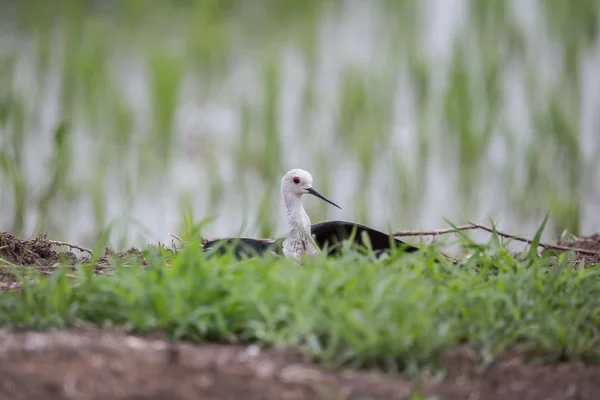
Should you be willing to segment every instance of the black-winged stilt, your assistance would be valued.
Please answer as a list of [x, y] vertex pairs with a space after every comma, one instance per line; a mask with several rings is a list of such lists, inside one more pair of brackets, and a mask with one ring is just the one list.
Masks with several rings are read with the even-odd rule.
[[400, 247], [409, 252], [419, 251], [418, 247], [406, 243], [375, 229], [355, 223], [343, 221], [329, 221], [316, 224], [312, 224], [302, 204], [301, 199], [304, 194], [310, 194], [319, 198], [336, 207], [341, 208], [313, 188], [313, 179], [310, 173], [301, 169], [292, 169], [285, 174], [281, 181], [281, 193], [285, 209], [288, 232], [286, 237], [281, 240], [242, 238], [230, 238], [209, 240], [203, 245], [204, 250], [219, 247], [222, 253], [226, 251], [226, 245], [235, 244], [234, 253], [239, 259], [244, 255], [259, 255], [265, 252], [269, 251], [299, 260], [303, 256], [316, 254], [326, 249], [328, 255], [339, 254], [341, 242], [352, 238], [354, 243], [363, 246], [367, 246], [363, 238], [366, 234], [371, 249], [376, 252], [387, 252], [393, 247]]

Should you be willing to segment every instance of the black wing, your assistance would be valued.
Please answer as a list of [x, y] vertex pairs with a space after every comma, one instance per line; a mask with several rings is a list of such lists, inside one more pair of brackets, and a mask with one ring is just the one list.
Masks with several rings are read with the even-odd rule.
[[223, 238], [207, 241], [203, 246], [203, 250], [208, 252], [212, 255], [216, 254], [223, 255], [232, 250], [236, 258], [240, 259], [244, 257], [254, 257], [262, 255], [269, 251], [273, 251], [277, 252], [277, 242], [263, 239], [241, 238]]
[[364, 232], [368, 237], [372, 247], [375, 252], [389, 251], [393, 245], [397, 248], [401, 247], [408, 252], [414, 252], [420, 250], [419, 248], [395, 238], [392, 236], [372, 228], [360, 224], [343, 221], [328, 221], [312, 225], [311, 231], [315, 240], [321, 249], [324, 250], [326, 245], [328, 246], [328, 254], [339, 253], [340, 244], [343, 240], [350, 239], [355, 229], [354, 243], [367, 247], [365, 242], [364, 244], [362, 237]]

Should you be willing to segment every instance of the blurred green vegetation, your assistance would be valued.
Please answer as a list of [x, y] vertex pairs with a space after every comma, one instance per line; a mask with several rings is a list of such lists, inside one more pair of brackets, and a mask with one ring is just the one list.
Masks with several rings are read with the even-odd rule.
[[[369, 223], [372, 215], [365, 191], [382, 191], [391, 226], [411, 225], [422, 212], [438, 212], [423, 208], [423, 196], [440, 196], [427, 186], [434, 158], [458, 176], [453, 197], [458, 208], [451, 220], [474, 219], [473, 210], [487, 209], [480, 194], [482, 183], [494, 181], [515, 221], [536, 221], [548, 211], [554, 235], [566, 229], [580, 234], [588, 173], [599, 168], [600, 158], [584, 159], [581, 150], [581, 116], [582, 58], [597, 44], [600, 3], [592, 0], [536, 2], [542, 20], [536, 32], [547, 39], [557, 53], [550, 82], [538, 61], [539, 42], [515, 20], [514, 1], [466, 1], [468, 13], [450, 48], [450, 64], [442, 71], [428, 50], [424, 31], [432, 12], [416, 0], [378, 1], [356, 8], [353, 18], [375, 18], [371, 25], [375, 42], [355, 45], [365, 51], [374, 50], [367, 63], [338, 60], [335, 95], [324, 95], [322, 53], [337, 51], [334, 40], [325, 48], [326, 35], [340, 34], [341, 19], [351, 7], [342, 1], [236, 0], [185, 0], [61, 1], [25, 0], [17, 3], [5, 0], [0, 3], [9, 36], [0, 47], [0, 205], [5, 217], [3, 229], [22, 235], [43, 232], [62, 237], [83, 218], [79, 213], [88, 206], [92, 215], [83, 243], [95, 240], [109, 222], [107, 198], [122, 198], [122, 215], [130, 214], [145, 187], [174, 190], [165, 179], [174, 165], [189, 148], [177, 122], [183, 99], [199, 109], [208, 104], [225, 104], [237, 114], [239, 129], [225, 140], [202, 128], [192, 133], [201, 139], [202, 148], [191, 155], [201, 191], [194, 194], [207, 199], [204, 216], [225, 212], [221, 204], [234, 205], [233, 192], [241, 195], [243, 215], [258, 215], [254, 228], [260, 236], [274, 236], [280, 219], [277, 209], [279, 179], [291, 165], [286, 155], [292, 152], [322, 185], [319, 190], [353, 211], [360, 222]], [[291, 48], [298, 53], [306, 75], [299, 97], [299, 116], [293, 138], [282, 135], [282, 89], [286, 84], [283, 66]], [[529, 121], [511, 120], [504, 111], [511, 100], [504, 89], [509, 71], [523, 74]], [[397, 147], [394, 126], [398, 89], [410, 99], [412, 145]], [[353, 199], [339, 199], [330, 191], [340, 171], [336, 164], [355, 165]], [[248, 94], [238, 95], [231, 81], [240, 65], [250, 63], [257, 73]], [[501, 168], [492, 169], [487, 161], [497, 142], [503, 143], [508, 158]], [[125, 87], [140, 80], [143, 105], [133, 102]], [[327, 207], [321, 204], [312, 214], [316, 220], [324, 218]], [[315, 122], [323, 114], [334, 119], [330, 127]], [[193, 203], [199, 199], [182, 192], [179, 197]], [[245, 201], [249, 197], [259, 199], [256, 210]], [[440, 170], [437, 180], [448, 179]], [[400, 83], [404, 72], [409, 84]], [[376, 11], [360, 16], [369, 7]], [[322, 143], [333, 143], [336, 152]], [[445, 81], [440, 90], [434, 82]]]

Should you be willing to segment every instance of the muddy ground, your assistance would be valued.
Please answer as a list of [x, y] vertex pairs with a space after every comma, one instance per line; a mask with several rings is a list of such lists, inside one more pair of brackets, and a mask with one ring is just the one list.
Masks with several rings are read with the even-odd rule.
[[0, 333], [0, 399], [23, 399], [208, 399], [212, 400], [239, 399], [258, 400], [265, 399], [404, 399], [420, 386], [426, 395], [437, 395], [444, 399], [586, 399], [597, 399], [600, 393], [600, 366], [580, 366], [573, 364], [538, 366], [525, 363], [519, 356], [507, 354], [485, 372], [476, 369], [474, 353], [467, 347], [457, 349], [446, 355], [444, 363], [450, 374], [441, 381], [412, 382], [406, 378], [365, 371], [331, 371], [321, 368], [293, 352], [262, 350], [252, 346], [172, 344], [159, 339], [138, 338], [113, 331], [88, 330], [45, 333]]
[[[506, 353], [487, 369], [480, 369], [474, 351], [465, 345], [444, 355], [443, 366], [448, 374], [439, 380], [431, 378], [416, 380], [370, 371], [333, 371], [325, 369], [293, 351], [265, 350], [252, 346], [176, 343], [167, 342], [158, 337], [134, 337], [117, 330], [103, 330], [92, 328], [75, 330], [51, 332], [26, 332], [0, 331], [0, 399], [208, 399], [212, 400], [247, 399], [406, 399], [415, 391], [442, 399], [585, 399], [600, 399], [600, 366], [569, 363], [545, 365], [525, 361], [518, 353]], [[85, 250], [56, 251], [68, 247], [41, 237], [30, 240], [21, 240], [9, 234], [0, 233], [0, 258], [10, 265], [36, 269], [48, 275], [63, 258], [72, 265], [83, 258], [89, 257]], [[131, 249], [125, 253], [114, 254], [106, 250], [96, 265], [96, 274], [110, 273], [111, 257], [141, 257], [139, 250]], [[600, 234], [584, 238], [574, 238], [560, 245], [600, 251]], [[19, 285], [8, 271], [0, 269], [0, 290], [18, 290]], [[589, 265], [600, 263], [600, 254], [580, 254], [576, 257]]]

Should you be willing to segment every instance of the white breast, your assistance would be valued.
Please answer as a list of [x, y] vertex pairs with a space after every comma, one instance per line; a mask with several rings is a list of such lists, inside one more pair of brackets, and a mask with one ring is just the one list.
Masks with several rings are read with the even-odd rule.
[[308, 255], [316, 255], [319, 251], [305, 235], [301, 235], [296, 232], [290, 232], [291, 234], [283, 241], [282, 248], [284, 256], [299, 259], [303, 256]]

